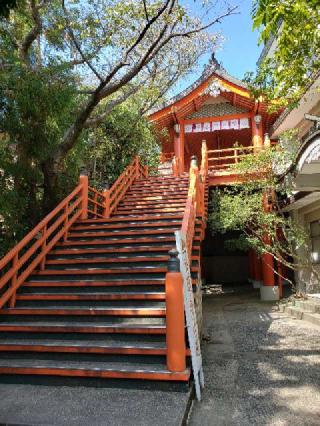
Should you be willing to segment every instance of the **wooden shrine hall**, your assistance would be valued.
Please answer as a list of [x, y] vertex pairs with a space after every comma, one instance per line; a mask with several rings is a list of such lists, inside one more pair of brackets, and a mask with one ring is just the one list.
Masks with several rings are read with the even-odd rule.
[[161, 130], [166, 129], [166, 136], [163, 136], [161, 141], [162, 149], [161, 159], [163, 163], [175, 160], [179, 174], [189, 170], [190, 158], [194, 155], [201, 158], [201, 146], [202, 140], [206, 140], [208, 149], [209, 173], [209, 186], [231, 183], [235, 181], [235, 175], [229, 170], [230, 165], [238, 161], [241, 157], [270, 142], [267, 136], [269, 130], [279, 115], [278, 113], [268, 113], [266, 102], [253, 99], [245, 83], [231, 76], [213, 59], [205, 68], [200, 78], [193, 84], [149, 115], [149, 119]]

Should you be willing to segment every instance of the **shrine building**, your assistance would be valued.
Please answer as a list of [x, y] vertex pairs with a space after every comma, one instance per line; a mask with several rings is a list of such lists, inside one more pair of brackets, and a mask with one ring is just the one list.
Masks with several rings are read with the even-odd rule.
[[267, 103], [253, 99], [245, 83], [229, 75], [215, 60], [211, 60], [200, 77], [196, 82], [151, 113], [149, 119], [161, 130], [166, 130], [167, 137], [163, 137], [161, 143], [162, 147], [161, 162], [173, 161], [174, 157], [180, 174], [189, 170], [190, 160], [194, 154], [201, 159], [201, 145], [203, 139], [207, 143], [209, 158], [209, 186], [221, 185], [234, 182], [236, 177], [229, 168], [233, 164], [238, 161], [240, 156], [252, 152], [270, 141], [267, 135], [273, 124], [279, 115], [278, 113], [268, 113]]
[[[254, 99], [245, 83], [229, 75], [213, 58], [196, 82], [151, 113], [148, 118], [161, 132], [161, 162], [171, 168], [172, 163], [173, 172], [180, 175], [189, 171], [191, 158], [195, 156], [199, 159], [203, 158], [202, 147], [205, 143], [208, 160], [208, 182], [209, 194], [214, 188], [239, 183], [239, 176], [232, 166], [248, 154], [258, 152], [264, 147], [277, 142], [269, 140], [269, 132], [281, 112], [270, 113], [266, 101]], [[270, 300], [278, 297], [277, 278], [273, 272], [277, 266], [271, 255], [259, 256], [251, 250], [247, 253], [239, 252], [231, 252], [225, 249], [224, 240], [236, 237], [228, 233], [224, 235], [214, 234], [214, 237], [208, 228], [201, 249], [203, 282], [216, 283], [238, 283], [251, 281], [255, 287], [260, 287], [261, 299]]]

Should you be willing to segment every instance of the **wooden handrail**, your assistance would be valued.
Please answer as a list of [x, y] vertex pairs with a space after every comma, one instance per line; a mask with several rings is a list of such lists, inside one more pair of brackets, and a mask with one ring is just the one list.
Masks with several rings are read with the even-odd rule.
[[214, 153], [219, 153], [233, 151], [250, 150], [252, 150], [257, 147], [253, 146], [241, 146], [239, 147], [233, 147], [221, 149], [209, 150], [208, 152], [209, 154]]
[[166, 162], [167, 161], [171, 161], [175, 155], [174, 152], [161, 152], [160, 157], [160, 163], [162, 164]]
[[105, 217], [110, 217], [111, 213], [115, 210], [118, 204], [124, 195], [136, 179], [143, 178], [148, 178], [148, 167], [141, 164], [139, 156], [136, 156], [119, 177], [110, 189], [104, 191], [105, 207], [103, 215]]
[[141, 165], [139, 157], [136, 157], [120, 176], [112, 187], [101, 192], [93, 188], [88, 185], [88, 178], [84, 173], [80, 177], [80, 182], [78, 186], [31, 231], [7, 254], [0, 261], [0, 295], [0, 309], [10, 300], [10, 307], [15, 307], [16, 293], [19, 288], [24, 282], [34, 271], [38, 266], [42, 271], [45, 267], [46, 259], [47, 254], [60, 239], [67, 240], [68, 231], [74, 222], [79, 218], [84, 219], [88, 218], [88, 213], [94, 218], [98, 218], [109, 217], [111, 213], [117, 206], [124, 194], [129, 188], [135, 179], [148, 177], [148, 167]]
[[[245, 157], [252, 152], [260, 151], [263, 147], [260, 148], [255, 146], [235, 146], [229, 148], [213, 150], [208, 151], [209, 154], [220, 154], [215, 156], [210, 155], [208, 159], [210, 166], [210, 170], [217, 171], [221, 170], [225, 170], [229, 168], [234, 164], [240, 163], [241, 159]], [[227, 154], [234, 153], [230, 155], [219, 155], [222, 154]]]
[[[74, 222], [79, 218], [82, 213], [83, 203], [83, 184], [79, 184], [69, 195], [30, 232], [5, 256], [0, 260], [0, 270], [2, 274], [0, 281], [0, 289], [7, 287], [2, 294], [0, 298], [0, 308], [10, 300], [10, 307], [15, 307], [16, 292], [21, 285], [39, 265], [43, 269], [45, 262], [46, 255], [56, 243], [60, 239], [66, 236], [69, 229]], [[38, 249], [41, 252], [37, 253]]]
[[208, 171], [208, 152], [206, 142], [203, 140], [202, 147], [202, 157], [200, 171], [194, 158], [191, 162], [189, 176], [189, 186], [187, 199], [182, 223], [181, 230], [185, 237], [186, 241], [188, 254], [190, 263], [191, 263], [192, 247], [195, 231], [195, 226], [196, 218], [199, 217], [205, 221], [205, 217], [206, 213], [205, 208], [205, 188]]

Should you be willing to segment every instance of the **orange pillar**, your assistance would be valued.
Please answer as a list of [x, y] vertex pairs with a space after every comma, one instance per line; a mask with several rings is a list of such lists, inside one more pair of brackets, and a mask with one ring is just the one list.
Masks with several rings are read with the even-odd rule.
[[176, 372], [180, 372], [186, 370], [186, 355], [185, 332], [184, 306], [183, 293], [183, 283], [177, 251], [174, 249], [169, 252], [170, 258], [168, 262], [168, 271], [166, 275], [165, 287], [166, 297], [166, 335], [167, 357], [167, 367], [169, 371]]
[[175, 160], [176, 162], [175, 167], [178, 173], [179, 173], [179, 164], [180, 146], [179, 148], [180, 143], [180, 139], [179, 134], [178, 135], [175, 131], [174, 136], [174, 150]]
[[180, 174], [184, 173], [185, 169], [184, 156], [185, 134], [184, 125], [184, 121], [180, 122], [179, 139], [178, 149], [179, 161], [179, 172]]
[[[260, 294], [262, 300], [270, 301], [279, 299], [279, 290], [277, 286], [275, 286], [274, 266], [274, 259], [273, 255], [269, 253], [262, 254], [262, 267], [263, 285], [260, 289]], [[263, 193], [263, 208], [266, 212], [270, 210], [272, 206], [269, 202], [268, 197], [269, 193]], [[264, 239], [264, 243], [269, 246], [271, 243], [269, 235], [265, 235]]]
[[87, 219], [88, 217], [88, 177], [87, 172], [85, 168], [81, 168], [80, 173], [79, 183], [82, 185], [82, 194], [81, 192], [82, 198], [82, 208], [81, 219]]
[[[272, 255], [272, 254], [267, 253], [262, 255], [262, 265], [263, 285], [266, 286], [275, 286], [274, 269], [274, 259]], [[267, 239], [265, 240], [267, 245], [269, 243]]]

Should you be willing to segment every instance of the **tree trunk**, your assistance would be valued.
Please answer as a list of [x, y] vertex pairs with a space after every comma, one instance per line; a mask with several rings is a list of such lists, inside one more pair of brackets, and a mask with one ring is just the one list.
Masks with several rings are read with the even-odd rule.
[[41, 164], [44, 180], [44, 190], [42, 204], [43, 214], [46, 215], [57, 205], [60, 200], [59, 194], [60, 192], [58, 186], [58, 173], [55, 169], [53, 159], [49, 159]]

